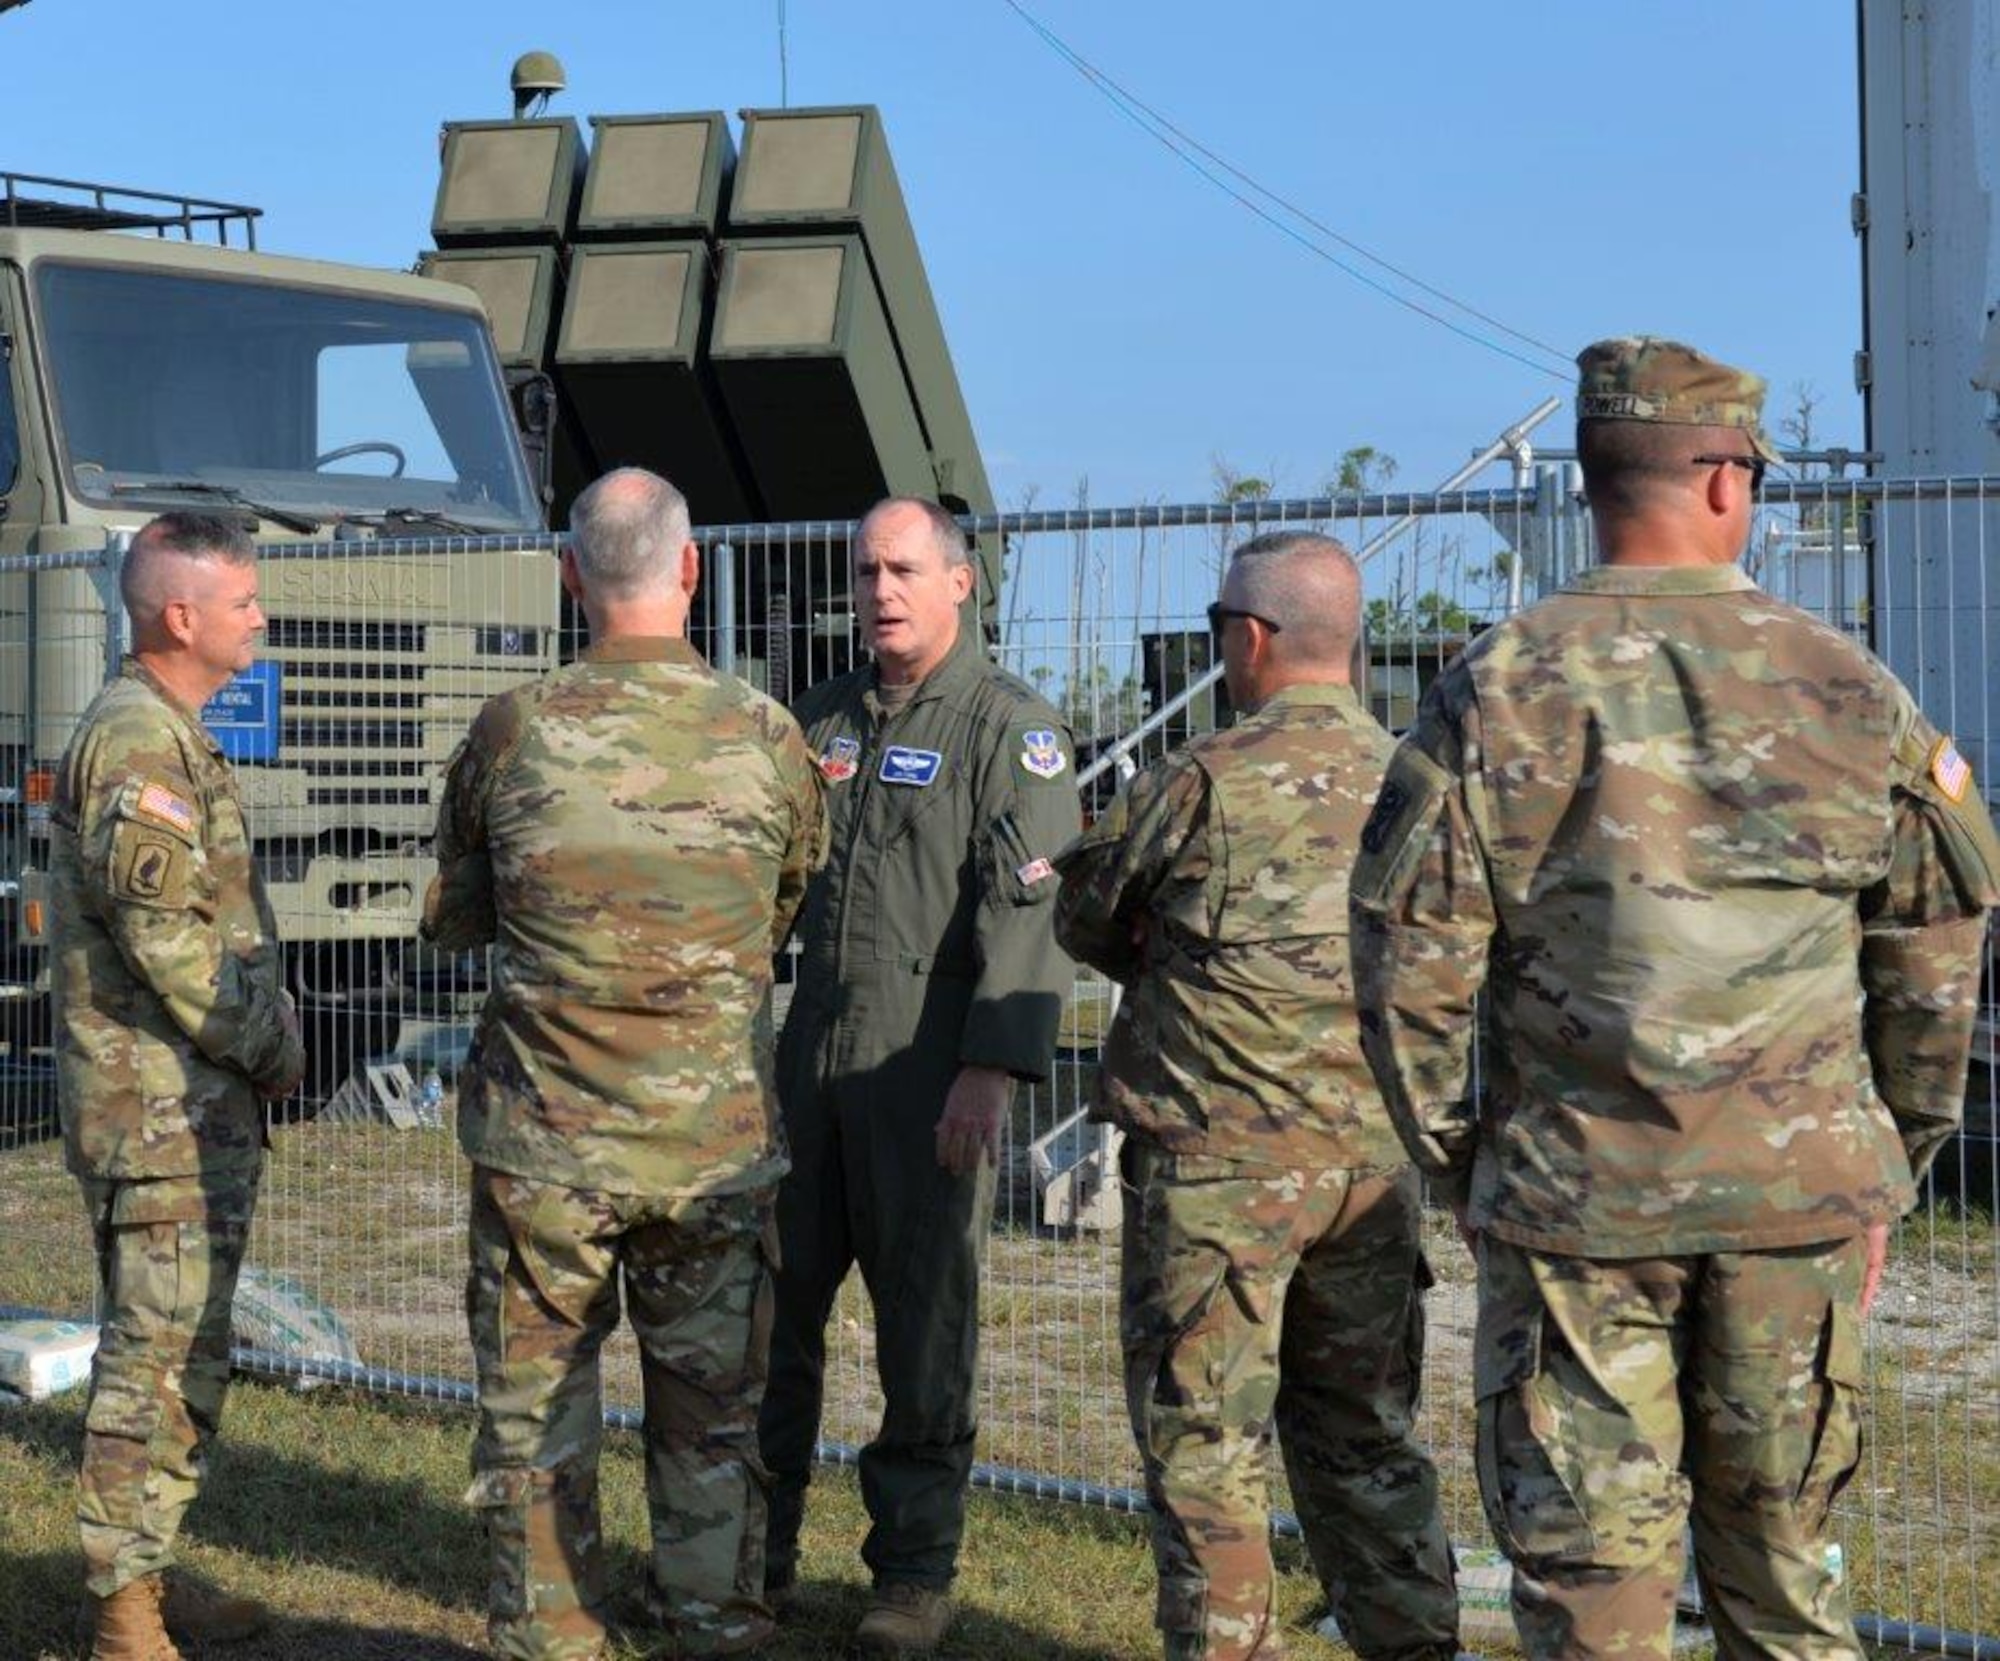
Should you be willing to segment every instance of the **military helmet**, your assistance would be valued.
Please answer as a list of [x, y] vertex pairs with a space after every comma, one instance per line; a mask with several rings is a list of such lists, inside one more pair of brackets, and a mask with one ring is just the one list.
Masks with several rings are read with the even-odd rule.
[[544, 51], [531, 51], [517, 58], [509, 75], [517, 118], [539, 100], [545, 102], [549, 96], [566, 88], [566, 74], [559, 60], [554, 54]]

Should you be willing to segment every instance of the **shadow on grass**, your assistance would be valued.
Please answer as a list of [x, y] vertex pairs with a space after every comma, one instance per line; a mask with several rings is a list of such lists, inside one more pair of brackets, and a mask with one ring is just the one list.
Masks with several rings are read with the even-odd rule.
[[[989, 1609], [967, 1603], [961, 1595], [953, 1624], [935, 1653], [940, 1661], [986, 1661], [993, 1657], [1033, 1658], [1037, 1661], [1133, 1661], [1134, 1651], [1058, 1637], [1045, 1625], [1028, 1626]], [[819, 1661], [848, 1654], [855, 1629], [869, 1604], [868, 1587], [847, 1581], [816, 1580], [808, 1575], [800, 1581], [798, 1595], [779, 1637], [759, 1653], [762, 1661]]]
[[[483, 1624], [487, 1566], [484, 1542], [472, 1514], [456, 1504], [451, 1492], [471, 1431], [470, 1415], [442, 1417], [426, 1405], [369, 1402], [367, 1423], [357, 1423], [341, 1392], [328, 1391], [305, 1412], [282, 1390], [266, 1395], [238, 1381], [201, 1498], [189, 1513], [184, 1535], [201, 1570], [216, 1567], [211, 1552], [243, 1560], [242, 1569], [217, 1568], [237, 1589], [270, 1599], [277, 1617], [270, 1632], [244, 1643], [187, 1652], [191, 1661], [389, 1661], [460, 1661], [486, 1653], [453, 1637], [476, 1638]], [[77, 1393], [0, 1415], [0, 1441], [47, 1479], [34, 1530], [0, 1528], [0, 1656], [8, 1661], [80, 1661], [87, 1649], [74, 1639], [81, 1570], [66, 1503], [81, 1445], [83, 1400]], [[967, 1587], [957, 1621], [937, 1654], [949, 1661], [1123, 1661], [1135, 1652], [1071, 1630], [1060, 1594], [1022, 1619], [991, 1609]], [[839, 1571], [816, 1579], [809, 1567], [797, 1615], [764, 1653], [768, 1661], [810, 1661], [844, 1654], [868, 1601], [866, 1584]], [[615, 1611], [644, 1583], [648, 1557], [642, 1544], [607, 1540], [607, 1582]], [[1130, 1519], [1071, 1514], [1062, 1533], [1133, 1543]], [[610, 1661], [635, 1661], [661, 1653], [643, 1627], [619, 1631]], [[994, 1505], [987, 1524], [1001, 1533], [1031, 1524], [1025, 1501]], [[367, 1607], [364, 1581], [397, 1590], [381, 1607]]]
[[[441, 1502], [421, 1478], [385, 1480], [338, 1459], [338, 1451], [317, 1445], [294, 1455], [231, 1437], [227, 1410], [222, 1431], [211, 1448], [209, 1473], [182, 1530], [186, 1540], [283, 1564], [308, 1562], [416, 1591], [447, 1605], [476, 1608], [483, 1593], [484, 1547], [471, 1512]], [[73, 1473], [80, 1459], [83, 1399], [80, 1393], [55, 1401], [26, 1405], [0, 1420], [0, 1435], [41, 1459], [59, 1462]], [[247, 1389], [239, 1380], [232, 1387], [232, 1409]]]
[[[350, 1622], [287, 1617], [279, 1613], [270, 1629], [253, 1640], [222, 1646], [182, 1646], [188, 1661], [208, 1661], [208, 1657], [227, 1657], [234, 1661], [443, 1661], [478, 1661], [486, 1652], [435, 1636]], [[0, 1553], [0, 1572], [8, 1591], [0, 1603], [0, 1651], [12, 1661], [84, 1661], [90, 1645], [76, 1630], [78, 1561], [72, 1553], [46, 1553], [23, 1556]]]

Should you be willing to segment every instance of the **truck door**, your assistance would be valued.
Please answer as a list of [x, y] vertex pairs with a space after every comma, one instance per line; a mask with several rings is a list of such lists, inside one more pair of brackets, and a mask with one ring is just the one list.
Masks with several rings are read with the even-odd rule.
[[20, 275], [17, 268], [0, 265], [0, 555], [26, 553], [33, 541], [42, 516], [39, 484], [28, 459], [27, 414], [35, 408], [29, 376]]

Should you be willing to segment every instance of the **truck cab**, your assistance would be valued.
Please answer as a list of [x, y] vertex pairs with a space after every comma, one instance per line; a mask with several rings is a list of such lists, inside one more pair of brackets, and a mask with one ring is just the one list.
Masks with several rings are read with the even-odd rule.
[[263, 544], [262, 600], [270, 620], [258, 680], [235, 707], [258, 706], [227, 735], [302, 1007], [340, 1016], [397, 1002], [409, 972], [443, 765], [482, 701], [509, 683], [557, 662], [560, 613], [553, 551], [479, 299], [455, 283], [255, 252], [254, 209], [0, 174], [0, 921], [0, 1021], [0, 1044], [33, 1050], [39, 1021], [20, 1017], [42, 1002], [47, 798], [55, 764], [82, 709], [115, 668], [124, 630], [114, 579], [123, 541], [152, 515], [176, 507], [243, 517]]

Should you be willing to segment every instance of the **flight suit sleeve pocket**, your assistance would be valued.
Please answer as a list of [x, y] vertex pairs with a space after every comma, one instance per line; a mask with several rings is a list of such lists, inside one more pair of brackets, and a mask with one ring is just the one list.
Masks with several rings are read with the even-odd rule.
[[993, 822], [985, 861], [987, 876], [985, 899], [991, 904], [1010, 907], [1052, 903], [1059, 888], [1058, 874], [1050, 854], [1054, 851], [1033, 849], [1014, 812], [1010, 809]]

